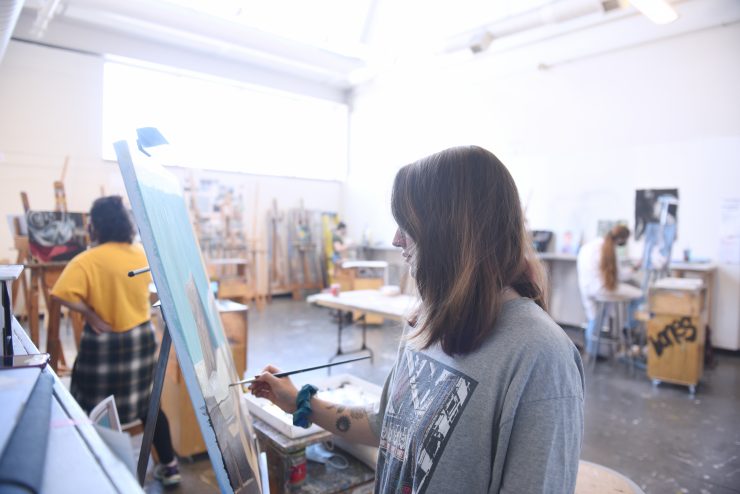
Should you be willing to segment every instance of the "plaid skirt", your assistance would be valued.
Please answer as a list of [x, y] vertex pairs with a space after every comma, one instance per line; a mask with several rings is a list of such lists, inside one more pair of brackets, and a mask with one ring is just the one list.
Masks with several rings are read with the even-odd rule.
[[149, 321], [125, 332], [115, 332], [96, 334], [89, 325], [85, 324], [78, 355], [74, 364], [71, 379], [71, 393], [83, 409], [88, 413], [100, 402], [110, 395], [114, 395], [120, 421], [124, 424], [146, 416], [156, 358], [156, 342], [153, 328]]

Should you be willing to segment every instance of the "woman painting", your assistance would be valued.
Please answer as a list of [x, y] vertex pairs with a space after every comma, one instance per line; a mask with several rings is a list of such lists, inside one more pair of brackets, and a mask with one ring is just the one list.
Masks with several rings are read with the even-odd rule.
[[583, 376], [580, 355], [563, 330], [546, 314], [542, 271], [531, 250], [515, 183], [505, 166], [488, 150], [472, 146], [447, 149], [401, 168], [394, 180], [391, 208], [399, 228], [393, 242], [401, 251], [420, 294], [420, 306], [409, 318], [396, 361], [386, 381], [378, 412], [347, 408], [312, 397], [314, 388], [308, 385], [298, 391], [288, 378], [275, 378], [278, 369], [269, 365], [252, 387], [254, 395], [265, 397], [293, 415], [296, 423], [311, 421], [344, 438], [379, 447], [375, 491], [384, 493], [461, 492], [564, 493], [574, 491], [583, 426]]

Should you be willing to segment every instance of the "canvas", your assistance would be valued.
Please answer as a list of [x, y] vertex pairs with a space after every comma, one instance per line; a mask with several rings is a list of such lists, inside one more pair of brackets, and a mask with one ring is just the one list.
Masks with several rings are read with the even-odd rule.
[[[635, 240], [640, 240], [645, 232], [649, 223], [659, 223], [662, 207], [659, 198], [662, 196], [670, 196], [678, 200], [678, 189], [641, 189], [636, 191], [635, 202], [635, 229], [634, 236]], [[677, 210], [679, 209], [677, 204], [668, 205], [666, 221], [667, 224], [676, 224], [678, 220]]]
[[238, 386], [230, 387], [230, 383], [239, 380], [206, 273], [205, 265], [193, 231], [182, 189], [176, 177], [125, 141], [114, 144], [122, 175], [160, 299], [164, 318], [172, 338], [183, 375], [221, 492], [253, 494], [261, 491], [258, 461], [258, 448], [249, 413]]
[[85, 213], [74, 213], [54, 211], [27, 211], [26, 216], [26, 221], [29, 238], [29, 246], [32, 256], [40, 262], [61, 261], [68, 261], [87, 248], [87, 233], [85, 225]]

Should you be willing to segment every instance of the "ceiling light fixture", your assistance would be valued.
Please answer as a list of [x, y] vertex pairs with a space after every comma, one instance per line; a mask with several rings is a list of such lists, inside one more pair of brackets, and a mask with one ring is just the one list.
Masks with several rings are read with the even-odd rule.
[[653, 22], [657, 24], [667, 24], [674, 21], [678, 18], [678, 14], [672, 6], [665, 0], [629, 0], [629, 3]]

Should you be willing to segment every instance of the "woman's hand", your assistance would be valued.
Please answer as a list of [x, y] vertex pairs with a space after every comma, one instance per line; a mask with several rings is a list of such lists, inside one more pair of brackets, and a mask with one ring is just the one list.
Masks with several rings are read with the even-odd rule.
[[86, 321], [94, 332], [97, 334], [107, 333], [112, 331], [112, 327], [95, 313], [92, 309], [89, 309], [83, 313]]
[[[315, 396], [311, 400], [312, 411], [309, 420], [327, 431], [339, 435], [349, 441], [378, 447], [380, 441], [370, 424], [368, 413], [363, 407], [349, 407], [335, 403], [327, 402]], [[269, 364], [250, 386], [251, 393], [258, 397], [266, 398], [287, 413], [293, 414], [296, 410], [296, 400], [298, 391], [294, 385], [288, 377], [280, 378], [273, 376], [281, 370]]]
[[281, 370], [269, 364], [250, 386], [250, 390], [254, 396], [265, 398], [269, 400], [284, 411], [291, 414], [296, 411], [296, 400], [298, 391], [292, 382], [289, 377], [278, 378], [273, 375], [280, 372]]
[[51, 298], [56, 302], [65, 307], [82, 314], [85, 320], [95, 334], [107, 333], [113, 331], [112, 326], [105, 321], [89, 306], [84, 301], [73, 302], [67, 301], [56, 296], [52, 295]]

